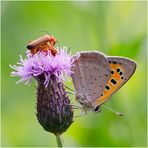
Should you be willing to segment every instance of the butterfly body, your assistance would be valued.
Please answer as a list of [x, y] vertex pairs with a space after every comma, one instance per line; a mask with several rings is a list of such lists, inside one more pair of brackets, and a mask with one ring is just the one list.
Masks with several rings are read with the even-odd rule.
[[101, 105], [107, 101], [115, 92], [127, 82], [134, 72], [136, 68], [136, 63], [133, 61], [129, 59], [121, 57], [109, 57], [99, 52], [81, 52], [74, 56], [73, 58], [75, 59], [73, 64], [72, 71], [73, 71], [72, 78], [74, 85], [76, 93], [76, 100], [81, 104], [84, 109], [85, 110], [89, 110], [100, 111], [100, 109]]

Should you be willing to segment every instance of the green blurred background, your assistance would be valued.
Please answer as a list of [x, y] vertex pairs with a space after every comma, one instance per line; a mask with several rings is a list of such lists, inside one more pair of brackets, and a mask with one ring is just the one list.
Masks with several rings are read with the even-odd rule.
[[[113, 113], [105, 109], [99, 114], [90, 112], [86, 116], [76, 119], [69, 129], [63, 135], [64, 146], [98, 146], [103, 147], [108, 146], [113, 146], [146, 147], [146, 130], [147, 113], [146, 88], [147, 72], [146, 67], [147, 63], [146, 58], [146, 43], [147, 45], [146, 36], [146, 1], [137, 1], [130, 2], [126, 1], [122, 2], [113, 1], [83, 2], [70, 1], [64, 2], [14, 2], [4, 2], [3, 0], [1, 13], [2, 17], [2, 102], [1, 100], [2, 107], [2, 146], [8, 147], [25, 147], [29, 146], [31, 147], [56, 146], [55, 136], [50, 133], [45, 132], [39, 124], [36, 118], [35, 111], [36, 102], [35, 93], [35, 82], [28, 87], [23, 84], [16, 85], [15, 83], [19, 78], [10, 77], [10, 73], [12, 70], [9, 66], [9, 64], [16, 64], [20, 54], [25, 55], [27, 43], [47, 33], [42, 32], [46, 31], [55, 36], [59, 42], [59, 46], [66, 46], [71, 48], [71, 53], [73, 54], [82, 50], [96, 50], [101, 51], [108, 55], [117, 56], [124, 56], [132, 59], [136, 61], [138, 65], [136, 72], [129, 82], [116, 93], [105, 105], [124, 113], [124, 117], [118, 117]], [[72, 83], [68, 82], [67, 86], [72, 87]], [[73, 103], [74, 101], [74, 96], [70, 96]]]

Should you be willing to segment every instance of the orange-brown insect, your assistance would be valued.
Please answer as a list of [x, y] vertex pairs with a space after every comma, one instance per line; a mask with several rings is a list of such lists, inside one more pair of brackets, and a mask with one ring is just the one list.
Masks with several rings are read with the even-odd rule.
[[55, 56], [57, 52], [57, 48], [56, 50], [55, 45], [57, 42], [56, 38], [55, 38], [51, 35], [45, 35], [31, 42], [27, 45], [27, 48], [31, 51], [32, 55], [33, 55], [38, 52], [40, 51], [44, 51], [46, 52], [50, 50], [52, 54], [53, 55]]

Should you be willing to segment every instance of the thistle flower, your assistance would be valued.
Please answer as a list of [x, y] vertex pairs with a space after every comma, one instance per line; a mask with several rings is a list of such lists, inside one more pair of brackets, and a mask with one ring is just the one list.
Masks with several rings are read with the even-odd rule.
[[54, 75], [59, 78], [60, 81], [66, 77], [66, 76], [71, 75], [72, 71], [70, 69], [71, 66], [73, 61], [71, 59], [70, 55], [69, 55], [61, 48], [60, 47], [58, 55], [57, 53], [56, 56], [53, 56], [50, 51], [45, 53], [44, 52], [40, 52], [36, 53], [33, 57], [30, 53], [27, 53], [27, 59], [24, 59], [24, 61], [21, 55], [20, 58], [20, 62], [16, 63], [18, 64], [17, 66], [13, 65], [14, 66], [10, 65], [10, 67], [14, 69], [16, 71], [11, 72], [11, 76], [18, 76], [21, 78], [17, 83], [21, 82], [25, 82], [25, 84], [26, 84], [30, 83], [32, 78], [36, 78], [37, 76], [44, 75], [45, 79], [44, 83], [47, 88], [47, 86], [50, 80], [50, 76], [53, 75]]
[[67, 76], [71, 75], [71, 67], [73, 62], [71, 58], [64, 49], [60, 48], [59, 47], [59, 51], [54, 57], [50, 52], [50, 51], [45, 53], [43, 52], [39, 52], [33, 55], [33, 56], [29, 53], [27, 53], [27, 57], [28, 58], [24, 59], [20, 55], [20, 60], [17, 64], [17, 66], [13, 65], [13, 66], [9, 65], [16, 71], [11, 72], [11, 76], [18, 76], [21, 78], [20, 79], [17, 83], [21, 82], [25, 82], [25, 84], [29, 84], [33, 78], [36, 80], [38, 85], [37, 90], [37, 111], [36, 115], [39, 122], [43, 127], [46, 131], [54, 133], [56, 135], [60, 135], [67, 130], [70, 125], [72, 124], [73, 120], [73, 112], [72, 107], [71, 107], [69, 98], [65, 90], [64, 84], [63, 84], [67, 77]]

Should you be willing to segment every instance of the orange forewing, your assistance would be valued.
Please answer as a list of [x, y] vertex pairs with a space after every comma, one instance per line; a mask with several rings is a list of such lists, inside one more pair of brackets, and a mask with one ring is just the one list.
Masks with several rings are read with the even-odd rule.
[[110, 78], [104, 90], [104, 91], [101, 95], [101, 97], [97, 99], [95, 103], [97, 104], [95, 105], [99, 105], [105, 102], [110, 98], [113, 93], [114, 93], [124, 84], [125, 80], [123, 79], [124, 75], [124, 68], [119, 64], [115, 64], [111, 63], [109, 64], [110, 66], [111, 73]]

